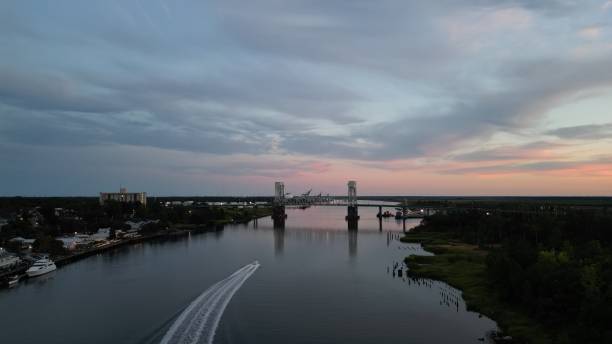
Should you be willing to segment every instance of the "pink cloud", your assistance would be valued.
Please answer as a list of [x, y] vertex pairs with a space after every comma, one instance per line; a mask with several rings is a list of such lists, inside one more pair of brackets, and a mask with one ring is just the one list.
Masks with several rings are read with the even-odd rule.
[[441, 22], [441, 26], [447, 33], [451, 42], [458, 44], [468, 43], [472, 45], [476, 41], [501, 32], [512, 32], [528, 30], [532, 25], [533, 21], [533, 17], [531, 13], [524, 9], [516, 7], [517, 8], [506, 8], [491, 10], [472, 12], [463, 11], [444, 18]]
[[601, 27], [597, 26], [591, 26], [583, 28], [582, 29], [578, 31], [578, 34], [581, 38], [589, 40], [593, 40], [598, 39], [601, 35]]

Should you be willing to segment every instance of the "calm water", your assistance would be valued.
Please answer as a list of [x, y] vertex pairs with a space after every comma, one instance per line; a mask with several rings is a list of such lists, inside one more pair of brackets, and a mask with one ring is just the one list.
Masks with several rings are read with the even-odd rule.
[[[427, 281], [415, 282], [393, 275], [392, 266], [409, 254], [427, 254], [417, 245], [403, 244], [392, 238], [403, 231], [402, 223], [392, 219], [384, 220], [381, 232], [374, 208], [360, 208], [359, 230], [349, 232], [344, 218], [346, 209], [341, 207], [316, 207], [305, 210], [289, 209], [284, 230], [274, 229], [270, 217], [245, 225], [227, 226], [223, 232], [192, 235], [179, 240], [145, 243], [92, 257], [66, 266], [49, 275], [28, 281], [11, 290], [0, 290], [0, 343], [157, 343], [180, 312], [204, 290], [248, 263], [258, 260], [262, 265], [233, 297], [221, 320], [215, 338], [216, 343], [476, 343], [477, 338], [496, 326], [493, 321], [466, 310], [459, 292], [439, 282]], [[406, 229], [418, 224], [418, 220], [407, 220]], [[457, 305], [453, 295], [459, 296]]]

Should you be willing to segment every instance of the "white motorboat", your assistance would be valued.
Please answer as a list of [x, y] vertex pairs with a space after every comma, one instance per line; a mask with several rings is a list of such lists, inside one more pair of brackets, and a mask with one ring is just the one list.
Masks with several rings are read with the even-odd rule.
[[8, 286], [11, 287], [16, 286], [20, 279], [20, 276], [18, 275], [14, 275], [16, 276], [12, 276], [8, 281]]
[[53, 271], [56, 270], [56, 266], [52, 260], [45, 258], [36, 261], [26, 272], [26, 273], [29, 277], [33, 277], [42, 275]]

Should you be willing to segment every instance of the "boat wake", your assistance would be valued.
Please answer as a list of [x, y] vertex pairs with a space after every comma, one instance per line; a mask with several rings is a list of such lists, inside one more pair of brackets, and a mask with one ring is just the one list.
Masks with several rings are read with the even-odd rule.
[[225, 279], [212, 286], [195, 299], [178, 317], [161, 340], [161, 344], [188, 344], [205, 343], [212, 344], [217, 326], [227, 305], [235, 293], [257, 269], [261, 265], [256, 261], [243, 267]]

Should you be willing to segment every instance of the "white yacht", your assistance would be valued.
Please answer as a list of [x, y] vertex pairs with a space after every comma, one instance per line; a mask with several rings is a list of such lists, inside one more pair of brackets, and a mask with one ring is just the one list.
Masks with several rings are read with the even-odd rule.
[[52, 260], [45, 258], [36, 261], [26, 272], [26, 273], [29, 277], [33, 277], [45, 274], [53, 271], [56, 270], [56, 266]]

